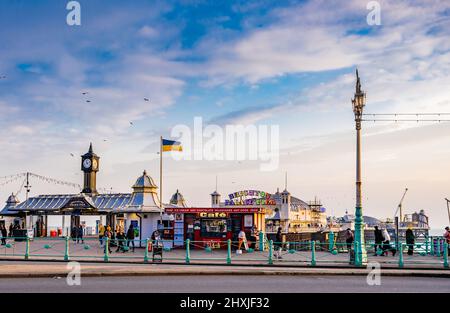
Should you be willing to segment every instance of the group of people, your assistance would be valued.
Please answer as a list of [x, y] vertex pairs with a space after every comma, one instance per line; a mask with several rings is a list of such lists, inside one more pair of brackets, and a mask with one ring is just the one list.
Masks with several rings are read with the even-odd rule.
[[[386, 228], [381, 229], [377, 226], [375, 226], [374, 235], [375, 239], [374, 248], [374, 257], [379, 255], [383, 256], [387, 256], [390, 251], [394, 257], [397, 251], [390, 243], [391, 238]], [[349, 228], [346, 229], [345, 236], [347, 249], [350, 253], [354, 240], [354, 235], [353, 231]], [[407, 241], [408, 243], [408, 236]]]
[[130, 225], [126, 234], [125, 233], [123, 227], [117, 226], [114, 234], [112, 231], [111, 226], [107, 225], [106, 227], [99, 223], [99, 238], [100, 246], [105, 248], [105, 252], [108, 248], [108, 253], [112, 253], [111, 246], [117, 246], [116, 252], [122, 252], [124, 253], [128, 251], [131, 243], [133, 253], [135, 250], [135, 241], [134, 243], [135, 235], [135, 230], [133, 225]]

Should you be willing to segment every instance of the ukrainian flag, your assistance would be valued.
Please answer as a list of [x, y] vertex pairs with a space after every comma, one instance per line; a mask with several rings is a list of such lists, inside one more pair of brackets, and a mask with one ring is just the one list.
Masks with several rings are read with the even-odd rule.
[[169, 140], [165, 139], [162, 139], [162, 150], [163, 152], [172, 151], [182, 151], [182, 147], [180, 142], [176, 141]]

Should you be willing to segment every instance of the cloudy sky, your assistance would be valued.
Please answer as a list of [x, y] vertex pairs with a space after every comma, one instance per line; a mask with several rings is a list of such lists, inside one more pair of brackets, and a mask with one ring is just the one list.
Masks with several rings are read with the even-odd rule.
[[[28, 171], [61, 180], [82, 183], [79, 155], [87, 151], [90, 141], [101, 158], [98, 185], [116, 192], [128, 192], [135, 179], [145, 168], [158, 183], [159, 179], [159, 136], [170, 137], [172, 127], [182, 124], [192, 127], [195, 116], [202, 117], [206, 124], [280, 125], [280, 165], [276, 171], [261, 172], [258, 161], [176, 161], [166, 157], [164, 192], [165, 200], [178, 188], [190, 205], [207, 206], [218, 175], [219, 191], [223, 196], [240, 189], [261, 189], [273, 193], [277, 187], [284, 188], [284, 173], [288, 171], [288, 190], [305, 201], [319, 197], [330, 214], [341, 215], [354, 210], [354, 125], [350, 99], [354, 91], [354, 68], [359, 67], [363, 88], [367, 93], [366, 113], [450, 112], [450, 2], [429, 0], [381, 1], [381, 25], [369, 26], [366, 21], [368, 0], [336, 1], [114, 1], [81, 0], [81, 26], [67, 26], [66, 0], [1, 0], [0, 5], [0, 78], [0, 103], [0, 177]], [[363, 128], [363, 201], [365, 214], [377, 217], [392, 217], [405, 186], [410, 189], [404, 204], [407, 213], [423, 209], [430, 215], [433, 227], [441, 227], [449, 222], [443, 197], [450, 197], [450, 123], [366, 123]], [[72, 188], [32, 181], [32, 194], [78, 191]], [[0, 197], [6, 200], [7, 195], [20, 189], [21, 180], [3, 186], [0, 178]]]

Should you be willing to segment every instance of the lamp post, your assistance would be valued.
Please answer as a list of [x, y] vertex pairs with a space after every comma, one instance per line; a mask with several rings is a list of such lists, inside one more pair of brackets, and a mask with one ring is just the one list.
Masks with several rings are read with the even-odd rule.
[[[354, 265], [361, 266], [367, 264], [367, 254], [365, 246], [364, 233], [364, 222], [362, 210], [361, 181], [361, 123], [363, 111], [366, 100], [366, 94], [361, 89], [361, 84], [357, 69], [356, 71], [356, 87], [354, 99], [352, 99], [353, 112], [355, 116], [356, 132], [356, 197], [355, 220], [355, 241], [357, 244], [355, 245], [355, 260], [359, 260]], [[357, 253], [359, 257], [356, 257]]]

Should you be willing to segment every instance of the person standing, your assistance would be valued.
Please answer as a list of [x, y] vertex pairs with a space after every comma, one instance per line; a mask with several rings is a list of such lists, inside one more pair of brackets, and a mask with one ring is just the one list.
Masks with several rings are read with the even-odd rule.
[[81, 239], [81, 242], [83, 244], [84, 244], [83, 233], [83, 226], [80, 224], [77, 229], [77, 243], [79, 243]]
[[346, 244], [348, 252], [350, 253], [351, 249], [354, 239], [354, 235], [350, 228], [347, 228], [345, 235], [346, 240]]
[[14, 224], [10, 223], [9, 230], [9, 237], [13, 237], [13, 225]]
[[105, 240], [105, 247], [104, 251], [106, 254], [106, 249], [108, 248], [109, 253], [112, 253], [111, 246], [111, 238], [112, 236], [111, 227], [108, 225], [107, 224], [103, 239]]
[[1, 229], [1, 245], [6, 245], [7, 232], [6, 228], [7, 227], [3, 224], [0, 225]]
[[125, 243], [124, 241], [126, 240], [124, 232], [122, 228], [119, 228], [116, 239], [117, 239], [117, 248], [116, 252], [121, 252], [119, 251], [125, 252], [124, 246], [125, 248]]
[[135, 237], [135, 233], [133, 224], [131, 224], [127, 232], [127, 236], [126, 234], [127, 240], [127, 247], [129, 247], [130, 243], [131, 243], [133, 247], [132, 251], [135, 252], [135, 243], [134, 241]]
[[99, 237], [100, 247], [103, 247], [103, 239], [105, 231], [105, 228], [101, 222], [99, 225], [99, 228], [98, 233]]
[[274, 245], [275, 251], [275, 257], [278, 259], [282, 259], [281, 255], [283, 238], [282, 235], [282, 227], [279, 227], [277, 231], [277, 232]]
[[71, 233], [71, 235], [73, 242], [76, 242], [77, 235], [78, 231], [77, 226], [74, 225], [72, 228]]
[[413, 232], [411, 228], [408, 228], [406, 231], [405, 235], [406, 239], [406, 243], [408, 247], [408, 251], [407, 254], [409, 255], [413, 255], [414, 245], [415, 241], [415, 237]]
[[447, 225], [447, 227], [445, 227], [445, 231], [443, 235], [444, 239], [444, 241], [445, 239], [448, 245], [448, 254], [450, 254], [450, 229]]
[[375, 240], [374, 249], [374, 256], [376, 256], [378, 255], [377, 252], [378, 249], [382, 249], [383, 236], [382, 232], [377, 225], [376, 227], [375, 225], [374, 230], [375, 228], [374, 233]]
[[243, 244], [245, 249], [247, 242], [246, 235], [244, 231], [244, 230], [241, 229], [238, 235], [238, 250], [241, 250], [241, 247]]

